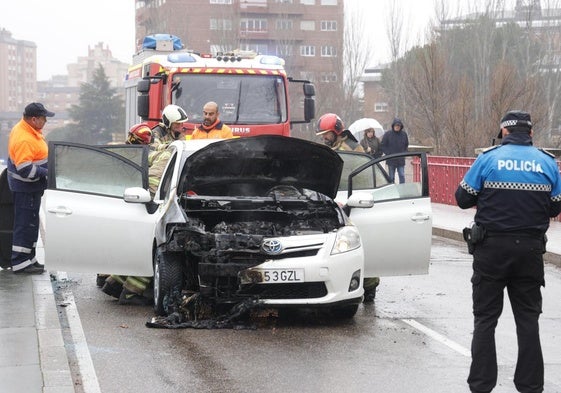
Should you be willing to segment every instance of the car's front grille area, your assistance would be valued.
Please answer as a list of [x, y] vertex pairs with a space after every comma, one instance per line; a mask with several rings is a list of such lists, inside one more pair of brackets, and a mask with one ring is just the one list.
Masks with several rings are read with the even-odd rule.
[[292, 252], [287, 252], [282, 254], [276, 255], [267, 255], [267, 259], [276, 260], [281, 260], [287, 258], [305, 257], [309, 257], [317, 255], [319, 250], [317, 249], [313, 249], [309, 250], [304, 250]]
[[320, 298], [326, 296], [328, 292], [324, 282], [309, 282], [305, 283], [295, 283], [273, 284], [255, 284], [242, 286], [240, 293], [242, 295], [256, 295], [263, 299], [307, 299]]

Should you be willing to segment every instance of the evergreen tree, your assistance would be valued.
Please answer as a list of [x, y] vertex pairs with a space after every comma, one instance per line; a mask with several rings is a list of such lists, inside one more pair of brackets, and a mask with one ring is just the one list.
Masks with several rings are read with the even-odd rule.
[[112, 133], [122, 133], [125, 126], [125, 116], [124, 101], [117, 93], [117, 89], [110, 86], [110, 82], [104, 70], [103, 66], [99, 65], [94, 72], [92, 83], [83, 83], [80, 90], [79, 105], [73, 105], [69, 110], [70, 117], [77, 123], [74, 127], [74, 131], [67, 140], [71, 140], [89, 144], [104, 144], [112, 141]]

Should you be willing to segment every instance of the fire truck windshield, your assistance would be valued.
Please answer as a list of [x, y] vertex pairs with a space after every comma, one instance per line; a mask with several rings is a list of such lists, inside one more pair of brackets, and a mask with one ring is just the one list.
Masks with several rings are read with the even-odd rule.
[[173, 78], [174, 84], [178, 82], [174, 92], [173, 102], [185, 109], [191, 122], [197, 123], [203, 120], [202, 110], [205, 103], [213, 100], [218, 104], [221, 120], [230, 125], [235, 124], [276, 124], [286, 122], [288, 118], [287, 101], [287, 94], [283, 78], [277, 75], [264, 75], [246, 74], [242, 75], [220, 74], [175, 74]]

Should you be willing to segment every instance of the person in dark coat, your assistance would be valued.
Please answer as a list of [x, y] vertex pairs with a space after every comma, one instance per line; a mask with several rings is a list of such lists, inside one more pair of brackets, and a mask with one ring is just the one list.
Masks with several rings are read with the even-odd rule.
[[[391, 125], [391, 129], [384, 133], [382, 140], [381, 147], [384, 154], [387, 155], [409, 151], [408, 150], [409, 143], [407, 134], [404, 130], [403, 124], [401, 120], [395, 117]], [[405, 158], [403, 157], [396, 158], [387, 160], [388, 170], [391, 183], [395, 181], [395, 171], [397, 171], [400, 183], [405, 183], [405, 175], [404, 171], [405, 165]]]

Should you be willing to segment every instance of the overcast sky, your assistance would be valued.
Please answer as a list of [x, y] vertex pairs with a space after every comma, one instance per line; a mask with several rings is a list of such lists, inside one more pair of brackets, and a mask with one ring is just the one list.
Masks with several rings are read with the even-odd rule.
[[[0, 27], [11, 31], [13, 39], [33, 41], [37, 46], [38, 67], [37, 72], [39, 80], [48, 80], [52, 75], [67, 74], [66, 64], [77, 62], [77, 57], [88, 56], [88, 47], [92, 47], [101, 42], [112, 51], [113, 56], [124, 62], [129, 63], [135, 50], [134, 35], [134, 0], [99, 0], [93, 1], [71, 0], [16, 0], [7, 5], [7, 0], [3, 0], [0, 12]], [[411, 45], [418, 43], [418, 39], [423, 37], [429, 21], [434, 18], [434, 0], [348, 0], [358, 5], [368, 18], [368, 30], [365, 35], [375, 42], [374, 48], [375, 62], [383, 62], [388, 60], [387, 45], [387, 37], [385, 23], [388, 5], [395, 1], [403, 11], [403, 16], [407, 30], [411, 32]], [[449, 0], [450, 3], [465, 2], [462, 0]]]

